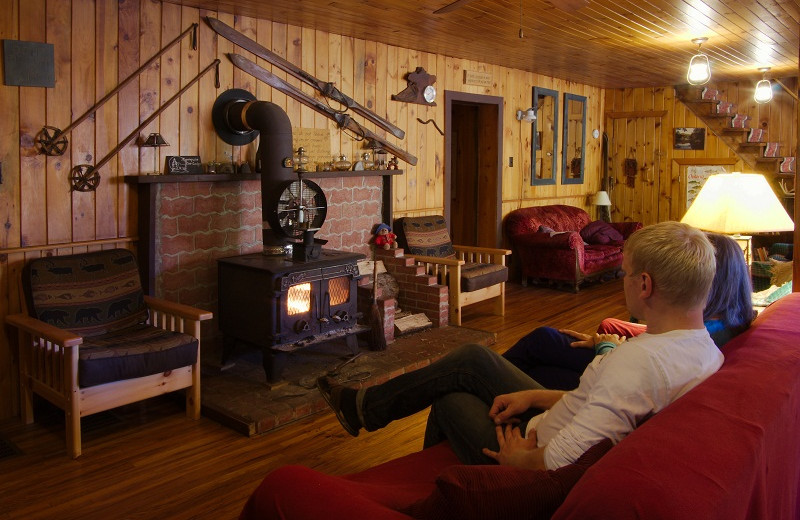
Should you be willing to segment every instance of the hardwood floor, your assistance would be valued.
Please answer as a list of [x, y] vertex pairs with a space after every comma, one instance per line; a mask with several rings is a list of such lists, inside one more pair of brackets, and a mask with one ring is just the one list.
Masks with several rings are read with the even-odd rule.
[[[65, 454], [63, 417], [60, 413], [42, 414], [34, 425], [24, 426], [18, 418], [0, 422], [0, 434], [18, 447], [24, 454], [0, 459], [0, 519], [235, 519], [247, 497], [268, 471], [286, 464], [302, 464], [330, 474], [349, 474], [420, 449], [427, 411], [394, 423], [383, 430], [353, 438], [343, 431], [331, 412], [320, 413], [259, 437], [247, 438], [205, 417], [196, 422], [185, 418], [181, 399], [159, 398], [84, 419], [83, 456], [73, 461]], [[480, 304], [465, 310], [463, 326], [496, 332], [497, 342], [493, 348], [502, 353], [528, 331], [543, 324], [592, 332], [603, 317], [627, 318], [620, 279], [585, 287], [577, 294], [549, 289], [507, 284], [506, 317], [484, 315]]]

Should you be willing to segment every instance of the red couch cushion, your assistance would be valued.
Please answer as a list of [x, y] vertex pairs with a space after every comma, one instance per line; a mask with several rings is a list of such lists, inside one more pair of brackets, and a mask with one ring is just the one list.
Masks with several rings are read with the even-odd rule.
[[573, 464], [555, 470], [543, 471], [533, 471], [501, 466], [477, 466], [457, 465], [446, 468], [436, 480], [436, 487], [433, 493], [423, 500], [412, 505], [407, 511], [413, 518], [428, 520], [455, 518], [462, 520], [484, 520], [488, 518], [527, 519], [549, 519], [584, 472], [613, 447], [612, 441], [606, 439], [591, 448]]

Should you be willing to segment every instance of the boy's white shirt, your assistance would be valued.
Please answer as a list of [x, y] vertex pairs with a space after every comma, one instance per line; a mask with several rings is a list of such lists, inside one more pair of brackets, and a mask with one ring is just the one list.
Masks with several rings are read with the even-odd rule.
[[555, 469], [574, 462], [589, 448], [605, 438], [609, 438], [616, 444], [646, 419], [661, 410], [718, 370], [724, 359], [705, 328], [686, 330], [675, 330], [661, 334], [644, 333], [628, 340], [605, 355], [597, 356], [584, 372], [577, 389], [567, 393], [549, 410], [533, 418], [528, 424], [526, 434], [535, 427], [538, 447], [545, 447], [544, 458], [547, 469]]

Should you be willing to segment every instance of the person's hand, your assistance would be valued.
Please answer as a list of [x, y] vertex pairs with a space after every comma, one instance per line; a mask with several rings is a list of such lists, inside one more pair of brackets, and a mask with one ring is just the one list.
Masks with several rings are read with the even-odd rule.
[[497, 425], [520, 422], [514, 417], [526, 411], [530, 408], [528, 399], [526, 397], [526, 392], [515, 392], [515, 393], [499, 395], [494, 400], [489, 412], [489, 416], [493, 421]]
[[559, 329], [559, 332], [577, 339], [569, 345], [574, 348], [594, 348], [595, 343], [591, 335], [583, 333], [568, 329]]
[[534, 428], [529, 433], [528, 438], [524, 438], [519, 428], [509, 425], [496, 426], [496, 431], [499, 450], [495, 451], [486, 448], [482, 450], [485, 455], [495, 460], [502, 465], [528, 469], [538, 469], [543, 467], [543, 453], [537, 446], [537, 437]]
[[595, 345], [601, 342], [611, 342], [618, 346], [626, 340], [626, 336], [620, 336], [617, 334], [595, 334], [593, 339]]

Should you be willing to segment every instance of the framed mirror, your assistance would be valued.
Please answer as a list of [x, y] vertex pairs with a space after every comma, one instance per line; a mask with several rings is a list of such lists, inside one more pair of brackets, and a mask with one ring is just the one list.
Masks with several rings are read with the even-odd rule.
[[546, 185], [555, 184], [557, 172], [556, 165], [556, 159], [558, 140], [558, 91], [539, 87], [533, 87], [532, 105], [536, 112], [536, 120], [532, 122], [531, 173], [531, 185]]
[[563, 119], [562, 172], [562, 184], [582, 184], [584, 180], [585, 148], [586, 136], [586, 97], [565, 92], [564, 96]]

